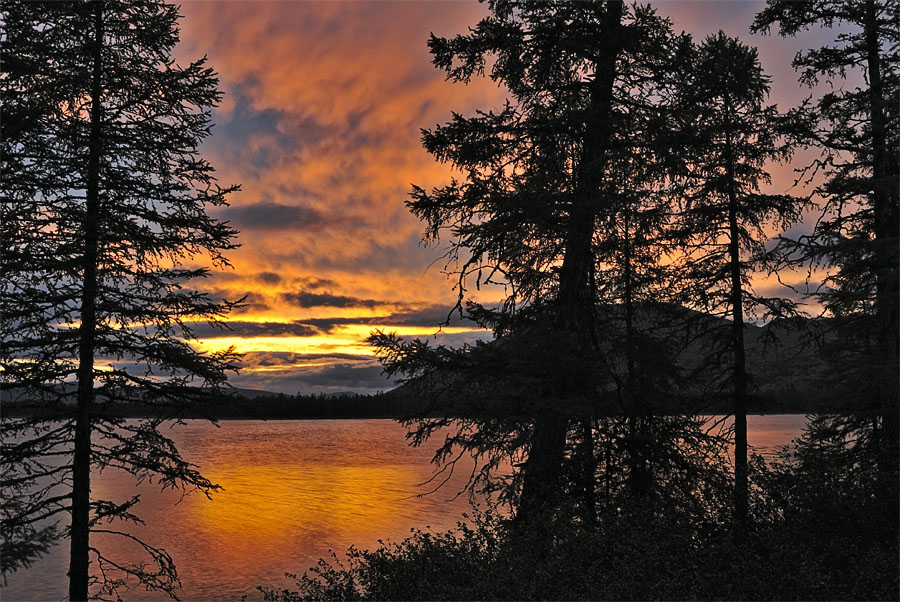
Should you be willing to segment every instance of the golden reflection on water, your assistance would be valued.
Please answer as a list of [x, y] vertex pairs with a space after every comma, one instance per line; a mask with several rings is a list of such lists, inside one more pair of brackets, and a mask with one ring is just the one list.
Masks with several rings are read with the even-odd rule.
[[376, 530], [381, 526], [389, 526], [399, 499], [398, 490], [415, 491], [418, 476], [395, 466], [375, 467], [353, 467], [333, 465], [315, 466], [298, 463], [274, 467], [269, 465], [227, 466], [208, 473], [209, 478], [223, 487], [223, 491], [215, 494], [212, 503], [192, 504], [192, 513], [211, 529], [217, 529], [252, 539], [288, 539], [298, 532], [307, 531], [312, 524], [319, 530], [342, 534], [367, 530]]
[[464, 498], [448, 504], [454, 488], [432, 496], [416, 497], [428, 489], [420, 485], [432, 475], [431, 449], [411, 449], [406, 444], [403, 427], [390, 420], [319, 420], [315, 421], [223, 421], [218, 429], [200, 421], [172, 433], [185, 457], [198, 464], [205, 476], [222, 487], [209, 501], [200, 495], [187, 496], [175, 510], [158, 495], [146, 498], [153, 513], [147, 524], [159, 525], [153, 532], [174, 556], [182, 576], [186, 599], [218, 599], [252, 593], [257, 585], [285, 586], [284, 572], [301, 573], [332, 550], [342, 554], [349, 546], [375, 547], [378, 539], [401, 540], [413, 528], [450, 529], [468, 508]]
[[[301, 573], [332, 549], [341, 555], [351, 544], [364, 549], [376, 546], [378, 539], [402, 540], [414, 528], [450, 529], [469, 507], [465, 495], [450, 501], [461, 485], [467, 470], [458, 470], [454, 481], [436, 494], [417, 497], [431, 486], [421, 486], [433, 473], [429, 460], [436, 444], [415, 450], [407, 446], [403, 427], [390, 420], [319, 420], [313, 421], [223, 421], [219, 428], [201, 420], [167, 431], [186, 459], [198, 465], [204, 475], [224, 488], [209, 499], [195, 493], [180, 499], [178, 492], [161, 492], [149, 482], [136, 487], [130, 475], [108, 470], [93, 480], [93, 496], [121, 502], [139, 492], [143, 501], [134, 509], [147, 525], [128, 526], [129, 532], [167, 550], [176, 562], [184, 588], [181, 598], [188, 600], [260, 599], [255, 586], [290, 587], [284, 572]], [[0, 594], [3, 600], [57, 600], [66, 597], [66, 541], [28, 570], [13, 575]], [[785, 444], [798, 435], [805, 421], [802, 416], [750, 417], [750, 444], [766, 447]], [[93, 539], [108, 555], [136, 562], [135, 548], [120, 538]], [[123, 597], [128, 600], [158, 600], [161, 596], [134, 588]]]
[[[135, 485], [132, 476], [111, 470], [94, 477], [92, 496], [121, 502], [139, 492], [142, 501], [134, 510], [147, 524], [127, 526], [128, 532], [167, 550], [175, 561], [184, 587], [181, 598], [191, 600], [260, 599], [256, 586], [290, 586], [283, 573], [301, 573], [334, 550], [340, 555], [350, 546], [373, 548], [379, 539], [402, 540], [414, 528], [450, 529], [468, 508], [465, 495], [449, 503], [461, 482], [459, 478], [438, 494], [416, 497], [431, 488], [422, 485], [433, 473], [429, 462], [434, 448], [412, 449], [406, 445], [403, 427], [390, 420], [319, 420], [315, 421], [222, 421], [219, 428], [202, 421], [189, 421], [188, 425], [167, 431], [185, 458], [198, 465], [204, 476], [223, 487], [209, 498], [195, 492], [182, 498], [176, 491], [160, 492], [155, 484]], [[27, 571], [14, 574], [0, 595], [3, 600], [51, 600], [65, 598], [67, 541]], [[117, 560], [141, 561], [133, 545], [121, 538], [102, 536], [91, 541]], [[161, 596], [134, 587], [123, 597], [127, 600], [158, 600]]]

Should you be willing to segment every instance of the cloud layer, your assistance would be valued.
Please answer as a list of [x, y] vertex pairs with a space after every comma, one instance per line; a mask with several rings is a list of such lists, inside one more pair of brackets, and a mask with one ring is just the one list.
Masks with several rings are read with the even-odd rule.
[[[176, 53], [182, 64], [205, 54], [219, 75], [225, 101], [214, 113], [215, 129], [201, 150], [216, 168], [222, 184], [241, 183], [230, 207], [217, 214], [240, 230], [240, 247], [230, 255], [235, 270], [212, 275], [204, 284], [215, 297], [244, 300], [244, 306], [234, 314], [230, 333], [199, 325], [196, 333], [211, 343], [231, 340], [251, 351], [244, 359], [244, 373], [233, 380], [240, 386], [281, 391], [378, 390], [387, 386], [374, 359], [364, 351], [360, 334], [377, 327], [404, 327], [408, 333], [427, 335], [446, 319], [457, 294], [438, 265], [428, 268], [442, 253], [419, 243], [423, 227], [404, 206], [412, 183], [426, 188], [446, 182], [450, 172], [422, 150], [419, 129], [447, 121], [452, 111], [465, 114], [502, 105], [504, 91], [489, 81], [477, 80], [467, 86], [450, 84], [432, 64], [425, 44], [430, 33], [447, 36], [466, 31], [487, 12], [483, 4], [454, 2], [209, 2], [183, 4], [182, 41]], [[660, 2], [659, 12], [673, 16], [676, 29], [686, 29], [699, 38], [721, 28], [761, 47], [763, 66], [776, 73], [773, 100], [792, 105], [802, 94], [789, 67], [797, 42], [749, 36], [746, 31], [761, 3], [723, 2]], [[483, 336], [470, 325], [453, 323], [460, 330], [442, 335], [457, 342]], [[785, 168], [773, 186], [781, 192], [788, 188], [790, 173]]]

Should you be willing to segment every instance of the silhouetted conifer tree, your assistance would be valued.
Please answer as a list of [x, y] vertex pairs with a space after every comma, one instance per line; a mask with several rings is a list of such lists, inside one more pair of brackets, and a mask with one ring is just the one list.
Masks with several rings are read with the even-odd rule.
[[[597, 324], [599, 300], [620, 303], [622, 289], [598, 284], [600, 265], [623, 253], [622, 240], [637, 250], [634, 201], [635, 164], [663, 162], [669, 151], [654, 137], [663, 125], [659, 107], [673, 71], [674, 57], [684, 40], [672, 34], [670, 23], [646, 7], [626, 7], [620, 2], [550, 3], [491, 1], [491, 14], [466, 35], [430, 39], [434, 61], [453, 81], [465, 83], [490, 67], [490, 77], [510, 90], [510, 100], [500, 110], [479, 112], [469, 118], [455, 113], [451, 122], [423, 133], [425, 149], [465, 174], [464, 179], [430, 192], [414, 187], [409, 208], [428, 224], [427, 240], [449, 236], [448, 261], [458, 263], [459, 310], [470, 286], [495, 281], [509, 286], [504, 303], [496, 311], [469, 303], [468, 315], [494, 330], [496, 341], [458, 350], [431, 347], [421, 342], [405, 343], [381, 332], [373, 338], [389, 372], [405, 374], [416, 393], [445, 400], [452, 413], [472, 419], [456, 422], [457, 435], [449, 437], [441, 457], [448, 460], [454, 447], [488, 455], [487, 467], [496, 466], [500, 454], [509, 454], [520, 467], [518, 521], [530, 523], [532, 514], [550, 517], [561, 505], [568, 441], [581, 441], [571, 454], [587, 463], [579, 488], [582, 514], [590, 520], [594, 485], [591, 422], [597, 402], [614, 384], [607, 353], [612, 335]], [[454, 419], [420, 421], [416, 440], [424, 439]]]
[[795, 110], [795, 134], [800, 142], [821, 151], [821, 156], [805, 169], [809, 182], [821, 175], [816, 191], [824, 210], [811, 236], [781, 242], [785, 260], [791, 264], [812, 264], [829, 272], [817, 295], [837, 327], [839, 336], [826, 346], [832, 378], [828, 380], [859, 408], [868, 410], [865, 415], [832, 417], [848, 441], [854, 441], [859, 460], [877, 462], [881, 471], [881, 492], [886, 506], [896, 522], [898, 506], [898, 461], [900, 454], [900, 392], [898, 388], [898, 349], [900, 338], [900, 166], [900, 3], [877, 0], [808, 0], [801, 2], [770, 0], [754, 21], [753, 30], [767, 32], [775, 25], [782, 36], [795, 36], [806, 30], [834, 28], [834, 42], [796, 54], [793, 63], [801, 82], [813, 88], [814, 94]]
[[90, 533], [118, 533], [114, 520], [136, 520], [131, 509], [139, 499], [111, 500], [91, 498], [91, 470], [112, 467], [172, 488], [210, 490], [215, 487], [186, 462], [159, 428], [163, 418], [128, 422], [103, 414], [104, 403], [138, 401], [158, 407], [160, 416], [177, 416], [184, 406], [210, 398], [224, 383], [233, 353], [201, 354], [190, 346], [189, 320], [215, 321], [233, 306], [184, 287], [188, 281], [205, 276], [208, 270], [193, 264], [196, 255], [204, 255], [216, 266], [228, 265], [222, 253], [233, 248], [234, 229], [206, 214], [208, 208], [223, 205], [231, 189], [217, 186], [212, 167], [198, 155], [198, 145], [210, 132], [210, 109], [220, 100], [216, 77], [203, 59], [181, 67], [170, 56], [178, 40], [178, 8], [156, 0], [76, 2], [22, 2], [13, 0], [0, 7], [2, 27], [2, 254], [0, 312], [3, 333], [2, 360], [3, 400], [24, 403], [36, 417], [3, 419], [3, 571], [24, 567], [46, 548], [62, 513], [70, 514], [70, 600], [84, 600], [93, 595], [115, 595], [122, 572], [173, 595], [178, 583], [172, 559], [162, 550], [142, 544], [152, 563], [111, 559], [90, 544]]
[[756, 51], [720, 32], [702, 42], [682, 81], [681, 92], [686, 143], [682, 150], [685, 170], [679, 192], [682, 196], [683, 257], [680, 261], [687, 302], [705, 313], [731, 318], [729, 334], [723, 338], [724, 347], [713, 350], [708, 363], [716, 366], [725, 357], [730, 365], [720, 386], [733, 397], [735, 445], [735, 515], [739, 533], [745, 532], [748, 508], [747, 404], [750, 387], [744, 340], [746, 312], [762, 311], [762, 317], [780, 316], [794, 308], [791, 301], [758, 295], [750, 283], [750, 274], [766, 265], [767, 226], [785, 229], [798, 220], [803, 203], [793, 196], [763, 194], [759, 188], [771, 180], [764, 166], [768, 161], [788, 158], [790, 149], [779, 141], [779, 116], [776, 107], [763, 105], [769, 90], [769, 80], [760, 67]]

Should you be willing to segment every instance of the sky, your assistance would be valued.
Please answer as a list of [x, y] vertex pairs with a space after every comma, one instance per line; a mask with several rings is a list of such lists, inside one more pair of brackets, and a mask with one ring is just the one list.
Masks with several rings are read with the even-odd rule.
[[[404, 205], [412, 184], [427, 188], [448, 182], [451, 170], [435, 161], [421, 146], [421, 130], [447, 121], [453, 111], [463, 114], [501, 106], [506, 92], [486, 78], [463, 85], [446, 82], [443, 72], [432, 66], [426, 43], [431, 32], [444, 37], [464, 32], [488, 12], [486, 6], [472, 2], [266, 2], [230, 0], [185, 2], [176, 59], [183, 64], [204, 55], [219, 75], [223, 101], [213, 114], [214, 129], [200, 150], [216, 169], [220, 183], [242, 185], [230, 200], [231, 206], [215, 213], [238, 229], [240, 248], [229, 254], [233, 269], [216, 272], [195, 287], [228, 299], [245, 298], [245, 305], [228, 317], [230, 331], [200, 326], [198, 348], [211, 351], [233, 345], [244, 354], [241, 372], [229, 380], [237, 387], [292, 393], [374, 392], [393, 388], [364, 340], [375, 327], [454, 346], [490, 336], [458, 318], [439, 330], [458, 295], [443, 263], [441, 243], [427, 246], [420, 242], [424, 227]], [[816, 45], [812, 34], [798, 40], [749, 34], [749, 25], [764, 3], [753, 1], [669, 0], [654, 3], [659, 13], [673, 18], [675, 31], [688, 31], [698, 40], [721, 29], [758, 48], [762, 65], [773, 78], [771, 101], [786, 109], [809, 94], [799, 86], [789, 62], [798, 49]], [[775, 166], [773, 190], [785, 193], [793, 180], [790, 168]]]

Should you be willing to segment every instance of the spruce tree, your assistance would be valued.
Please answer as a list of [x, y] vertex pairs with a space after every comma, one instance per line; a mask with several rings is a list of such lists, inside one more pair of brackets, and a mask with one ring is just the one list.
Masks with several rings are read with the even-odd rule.
[[881, 497], [896, 526], [898, 507], [898, 462], [900, 458], [900, 394], [898, 387], [898, 349], [900, 338], [900, 118], [900, 4], [881, 0], [809, 0], [802, 2], [770, 0], [754, 21], [753, 30], [768, 33], [774, 25], [782, 36], [797, 36], [808, 30], [831, 29], [835, 34], [832, 43], [798, 53], [792, 62], [801, 82], [813, 88], [813, 95], [794, 111], [797, 141], [822, 153], [804, 171], [805, 180], [814, 181], [822, 212], [810, 237], [782, 240], [783, 257], [787, 263], [820, 267], [828, 274], [816, 294], [839, 335], [824, 343], [832, 378], [828, 380], [857, 411], [855, 416], [832, 417], [836, 426], [855, 444], [858, 461], [876, 463], [881, 473]]
[[[405, 374], [418, 394], [441, 399], [453, 409], [453, 419], [420, 421], [417, 441], [444, 426], [457, 426], [444, 449], [448, 457], [453, 446], [488, 456], [489, 469], [503, 452], [522, 468], [511, 488], [518, 493], [517, 521], [537, 525], [536, 517], [552, 518], [562, 506], [574, 503], [586, 521], [591, 520], [594, 483], [592, 421], [599, 398], [613, 383], [604, 353], [606, 334], [597, 322], [599, 257], [604, 242], [618, 245], [607, 225], [622, 215], [623, 199], [634, 192], [626, 183], [633, 162], [661, 162], [667, 153], [640, 131], [652, 131], [679, 41], [668, 22], [646, 7], [626, 7], [620, 2], [551, 3], [491, 1], [491, 14], [467, 34], [448, 39], [432, 37], [430, 43], [435, 65], [446, 71], [449, 79], [462, 84], [484, 73], [509, 90], [509, 102], [502, 108], [469, 116], [455, 114], [449, 123], [423, 132], [423, 144], [430, 153], [464, 173], [464, 179], [430, 191], [415, 187], [408, 207], [427, 224], [426, 240], [448, 237], [448, 262], [456, 264], [460, 311], [470, 287], [493, 281], [507, 285], [508, 294], [496, 310], [469, 303], [468, 315], [495, 331], [494, 342], [460, 350], [430, 347], [421, 342], [405, 343], [382, 333], [373, 338], [389, 372]], [[563, 501], [565, 465], [579, 459], [585, 465], [574, 495]]]
[[706, 39], [698, 48], [680, 85], [686, 145], [682, 148], [684, 165], [679, 192], [682, 197], [681, 224], [684, 247], [679, 263], [688, 304], [703, 312], [730, 319], [729, 330], [707, 360], [712, 366], [727, 357], [726, 378], [715, 385], [731, 393], [734, 418], [734, 499], [737, 534], [746, 533], [748, 500], [747, 405], [751, 387], [746, 358], [745, 326], [749, 311], [761, 318], [783, 317], [795, 309], [791, 301], [757, 295], [749, 278], [754, 271], [766, 267], [767, 228], [786, 229], [798, 220], [804, 203], [793, 196], [761, 193], [761, 186], [772, 182], [766, 168], [769, 161], [787, 159], [791, 149], [780, 140], [779, 125], [781, 118], [776, 107], [763, 105], [769, 91], [769, 78], [763, 73], [755, 50], [721, 32]]
[[[138, 480], [152, 479], [164, 488], [212, 490], [216, 487], [185, 461], [159, 426], [193, 403], [213, 399], [223, 385], [234, 354], [200, 354], [191, 345], [190, 321], [217, 321], [233, 306], [185, 286], [209, 272], [198, 260], [227, 267], [224, 252], [235, 247], [235, 230], [206, 214], [209, 208], [223, 205], [234, 188], [217, 185], [211, 165], [199, 155], [199, 144], [210, 132], [210, 111], [220, 98], [216, 77], [203, 58], [180, 67], [170, 56], [178, 40], [178, 8], [157, 0], [74, 2], [11, 2], [2, 5], [2, 219], [2, 380], [4, 405], [25, 416], [3, 418], [3, 571], [24, 567], [45, 549], [56, 533], [51, 522], [70, 515], [70, 600], [84, 600], [93, 595], [115, 595], [120, 571], [173, 596], [178, 583], [172, 559], [162, 550], [144, 545], [154, 565], [109, 558], [90, 544], [90, 533], [121, 533], [114, 520], [132, 520], [136, 499], [106, 500], [91, 497], [91, 472], [107, 467], [131, 472]], [[109, 407], [138, 403], [155, 417], [135, 422], [117, 418]]]

